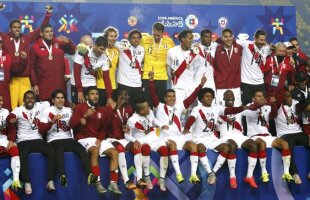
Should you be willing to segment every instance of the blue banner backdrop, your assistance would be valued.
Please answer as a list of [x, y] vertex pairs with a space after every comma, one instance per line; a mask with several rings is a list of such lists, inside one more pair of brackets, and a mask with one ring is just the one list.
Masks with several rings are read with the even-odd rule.
[[[251, 40], [254, 32], [260, 28], [264, 30], [268, 33], [268, 41], [274, 43], [280, 41], [286, 41], [291, 37], [296, 35], [296, 11], [294, 6], [272, 6], [204, 5], [185, 5], [179, 4], [175, 5], [165, 4], [135, 4], [79, 3], [53, 3], [54, 9], [52, 18], [50, 22], [54, 27], [54, 31], [56, 35], [66, 35], [78, 43], [80, 37], [85, 34], [91, 34], [95, 37], [102, 34], [105, 27], [110, 26], [114, 26], [118, 28], [120, 33], [120, 38], [126, 37], [128, 32], [135, 27], [143, 32], [151, 34], [151, 28], [153, 23], [159, 21], [165, 25], [167, 33], [176, 41], [177, 34], [183, 29], [192, 29], [194, 33], [195, 39], [199, 39], [201, 30], [205, 28], [211, 29], [214, 33], [214, 37], [220, 35], [222, 29], [227, 28], [232, 28], [237, 37], [241, 32], [248, 35]], [[6, 8], [0, 12], [1, 31], [8, 31], [9, 22], [16, 18], [20, 19], [23, 25], [23, 31], [26, 33], [40, 26], [45, 10], [46, 3], [16, 2], [6, 2]]]

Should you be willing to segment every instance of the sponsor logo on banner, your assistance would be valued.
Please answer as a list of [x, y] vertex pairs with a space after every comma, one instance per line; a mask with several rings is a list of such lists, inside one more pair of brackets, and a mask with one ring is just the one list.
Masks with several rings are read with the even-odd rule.
[[228, 24], [228, 19], [225, 17], [220, 17], [218, 21], [218, 24], [220, 28], [226, 28]]
[[198, 18], [194, 15], [190, 14], [192, 15], [188, 15], [185, 20], [185, 22], [186, 26], [190, 29], [193, 29], [197, 27], [198, 23]]
[[282, 36], [283, 34], [283, 28], [284, 24], [284, 20], [282, 17], [281, 19], [277, 18], [273, 19], [272, 17], [271, 22], [272, 27], [273, 25], [273, 35], [275, 35], [278, 31]]
[[131, 26], [135, 26], [137, 23], [137, 17], [133, 16], [130, 16], [128, 19], [128, 25]]
[[77, 27], [78, 21], [72, 14], [68, 15], [65, 14], [64, 16], [59, 19], [59, 21], [58, 21], [61, 26], [59, 27], [58, 32], [65, 32], [69, 34], [70, 33], [74, 32], [78, 32], [78, 28]]
[[31, 31], [32, 33], [33, 29], [32, 25], [34, 22], [34, 16], [29, 17], [28, 15], [23, 16], [25, 17], [21, 16], [20, 15], [19, 19], [21, 23], [22, 27], [21, 28], [21, 32], [24, 33], [25, 33], [25, 30], [28, 29], [30, 33]]
[[161, 23], [166, 27], [173, 27], [182, 28], [184, 26], [184, 22], [183, 17], [179, 16], [158, 16], [157, 20]]

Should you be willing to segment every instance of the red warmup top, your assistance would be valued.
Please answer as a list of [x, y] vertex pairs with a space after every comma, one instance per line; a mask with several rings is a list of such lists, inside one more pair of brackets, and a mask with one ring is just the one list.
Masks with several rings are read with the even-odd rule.
[[29, 61], [30, 69], [30, 79], [32, 86], [39, 86], [39, 97], [41, 101], [49, 99], [52, 92], [56, 89], [61, 89], [66, 92], [65, 73], [65, 65], [64, 54], [67, 53], [71, 55], [75, 54], [75, 45], [70, 40], [66, 43], [59, 41], [55, 38], [53, 38], [52, 43], [52, 55], [53, 59], [49, 60], [48, 51], [43, 42], [40, 37], [32, 47], [31, 46], [30, 53]]
[[[293, 79], [295, 71], [294, 67], [290, 65], [290, 58], [286, 56], [282, 63], [279, 63], [279, 69], [277, 66], [273, 55], [271, 55], [266, 58], [266, 63], [261, 65], [260, 67], [264, 74], [264, 78], [265, 86], [267, 94], [267, 97], [270, 97], [274, 95], [276, 96], [279, 91], [284, 87], [287, 80], [289, 84], [290, 83], [291, 83]], [[279, 79], [279, 83], [277, 87], [272, 86], [271, 84], [272, 74], [279, 76]], [[274, 70], [274, 73], [272, 73], [272, 66]], [[280, 77], [279, 75], [281, 70], [282, 70]]]
[[[113, 110], [111, 114], [111, 122], [109, 127], [107, 131], [107, 138], [123, 139], [124, 137], [124, 133], [122, 129], [122, 125], [126, 125], [127, 124], [127, 120], [132, 116], [133, 112], [133, 110], [130, 105], [128, 105], [126, 106], [121, 108], [117, 110]], [[109, 105], [108, 107], [110, 107]]]
[[[11, 75], [14, 77], [29, 77], [30, 75], [30, 71], [28, 63], [24, 61], [24, 59], [19, 55], [20, 56], [15, 56], [15, 47], [13, 39], [13, 35], [11, 32], [7, 33], [0, 32], [0, 36], [2, 37], [4, 51], [5, 51], [13, 57], [14, 62], [16, 62], [15, 66], [11, 68]], [[30, 33], [29, 34], [21, 35], [20, 39], [19, 52], [23, 51], [27, 53], [27, 58], [29, 55], [29, 50], [31, 43], [33, 43], [40, 35], [40, 28], [37, 28], [37, 29]], [[46, 13], [45, 17], [42, 23], [42, 24], [46, 24], [48, 23], [51, 16], [51, 14], [47, 13]]]
[[4, 51], [3, 50], [0, 60], [0, 92], [2, 95], [4, 99], [4, 103], [3, 107], [11, 111], [10, 92], [9, 88], [10, 80], [11, 73], [12, 69], [17, 68], [21, 63], [23, 64], [27, 63], [27, 58], [24, 59], [20, 57], [20, 59], [13, 59], [12, 61], [12, 57], [9, 54]]
[[239, 88], [241, 84], [241, 60], [243, 48], [239, 45], [235, 43], [233, 45], [231, 58], [229, 61], [229, 58], [223, 44], [217, 46], [214, 59], [214, 76], [215, 84], [217, 89], [226, 89]]
[[100, 140], [102, 140], [106, 138], [106, 129], [109, 124], [109, 114], [107, 114], [112, 112], [112, 108], [109, 106], [102, 108], [104, 107], [99, 107], [99, 106], [95, 108], [96, 112], [90, 116], [86, 118], [87, 123], [83, 126], [80, 121], [89, 108], [89, 107], [86, 103], [82, 103], [77, 105], [71, 117], [69, 124], [69, 126], [73, 129], [75, 137], [73, 137], [77, 140], [92, 137], [94, 137]]

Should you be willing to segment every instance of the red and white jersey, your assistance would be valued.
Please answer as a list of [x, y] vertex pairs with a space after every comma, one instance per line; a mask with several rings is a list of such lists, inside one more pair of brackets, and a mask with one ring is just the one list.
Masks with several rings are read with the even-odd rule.
[[267, 105], [265, 105], [255, 111], [250, 110], [246, 110], [241, 113], [241, 115], [246, 116], [247, 124], [247, 136], [250, 137], [254, 136], [258, 134], [270, 134], [268, 130], [269, 115], [271, 111], [271, 106]]
[[130, 46], [129, 49], [125, 50], [118, 48], [120, 53], [119, 60], [119, 66], [117, 78], [117, 82], [123, 85], [125, 85], [131, 87], [141, 87], [142, 85], [141, 77], [142, 75], [142, 64], [144, 57], [145, 51], [143, 47], [139, 45], [136, 47]]
[[104, 54], [103, 54], [99, 57], [96, 56], [93, 51], [93, 47], [88, 51], [88, 55], [82, 56], [77, 53], [79, 52], [76, 52], [73, 59], [74, 63], [76, 63], [82, 65], [81, 72], [81, 79], [82, 87], [96, 86], [96, 78], [93, 72], [101, 68], [103, 72], [109, 70], [109, 62], [108, 57]]
[[0, 128], [0, 139], [4, 138], [7, 139], [6, 126], [6, 119], [9, 114], [9, 111], [7, 109], [3, 108], [1, 108], [0, 111], [0, 123], [1, 121]]
[[62, 109], [58, 109], [58, 108], [54, 106], [50, 106], [50, 107], [45, 108], [43, 112], [40, 117], [40, 122], [46, 123], [51, 122], [55, 115], [61, 115], [62, 117], [61, 119], [56, 121], [47, 132], [47, 142], [50, 142], [54, 140], [63, 139], [73, 139], [70, 129], [69, 124], [70, 119], [72, 115], [72, 109], [68, 107], [63, 107]]
[[197, 69], [195, 75], [195, 85], [196, 85], [200, 84], [202, 76], [205, 75], [207, 79], [207, 80], [203, 88], [207, 88], [206, 87], [213, 89], [215, 91], [214, 72], [213, 64], [214, 62], [214, 58], [216, 47], [218, 45], [212, 45], [207, 47], [200, 44], [199, 47], [202, 53], [198, 56], [197, 57], [196, 67]]
[[23, 141], [39, 139], [42, 139], [42, 137], [38, 130], [38, 128], [37, 123], [43, 111], [46, 107], [50, 106], [49, 102], [45, 101], [43, 102], [36, 102], [33, 108], [29, 110], [24, 107], [26, 106], [21, 106], [14, 109], [12, 112], [16, 117], [17, 119], [17, 140], [16, 138], [17, 143]]
[[162, 126], [159, 121], [155, 118], [153, 111], [150, 111], [150, 114], [146, 116], [141, 116], [136, 113], [135, 113], [128, 119], [127, 124], [129, 126], [131, 135], [136, 139], [141, 139], [148, 136], [155, 136], [157, 137], [155, 129], [155, 126], [159, 126], [160, 127]]
[[266, 59], [266, 58], [271, 52], [269, 45], [264, 46], [260, 49], [255, 45], [253, 41], [245, 40], [237, 40], [236, 42], [243, 47], [243, 51], [241, 65], [241, 82], [244, 83], [254, 85], [264, 84], [264, 77], [263, 73], [260, 68], [261, 62], [265, 63]]
[[169, 71], [174, 70], [175, 74], [179, 73], [179, 76], [175, 75], [175, 78], [171, 80], [172, 84], [172, 88], [175, 89], [181, 89], [185, 90], [195, 87], [194, 83], [195, 73], [197, 70], [197, 59], [199, 56], [199, 52], [195, 52], [198, 54], [194, 54], [191, 50], [183, 51], [180, 45], [178, 45], [174, 47], [169, 49], [167, 53], [167, 64], [170, 69], [169, 70]]
[[[235, 134], [243, 134], [243, 130], [241, 118], [241, 114], [239, 112], [238, 114], [224, 115], [220, 115], [218, 118], [217, 130], [220, 132], [220, 138], [222, 138], [228, 135]], [[225, 106], [224, 109], [226, 108]]]
[[166, 130], [162, 130], [160, 136], [165, 137], [172, 136], [170, 135], [177, 134], [175, 135], [181, 134], [182, 127], [181, 120], [180, 122], [182, 113], [185, 109], [184, 104], [183, 102], [178, 102], [180, 103], [177, 103], [172, 107], [166, 104], [160, 103], [159, 104], [156, 109], [156, 116], [158, 120], [161, 124], [168, 125], [170, 129]]
[[223, 115], [224, 113], [224, 108], [216, 105], [212, 105], [211, 107], [207, 107], [200, 105], [201, 106], [196, 106], [191, 113], [190, 117], [194, 117], [195, 118], [195, 122], [192, 126], [192, 137], [195, 139], [202, 137], [207, 137], [213, 135], [216, 128], [216, 125], [218, 121], [219, 115]]
[[299, 124], [298, 121], [298, 117], [296, 113], [296, 106], [299, 102], [293, 99], [292, 106], [283, 105], [282, 104], [278, 110], [277, 116], [275, 119], [276, 129], [277, 133], [277, 137], [280, 137], [286, 134], [298, 133], [302, 132], [302, 128]]

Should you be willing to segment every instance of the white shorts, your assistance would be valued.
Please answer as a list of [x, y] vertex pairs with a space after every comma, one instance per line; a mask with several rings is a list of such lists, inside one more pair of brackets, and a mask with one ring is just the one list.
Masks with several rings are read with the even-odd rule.
[[0, 146], [2, 146], [6, 148], [7, 148], [9, 142], [6, 135], [0, 135]]
[[273, 141], [277, 138], [278, 137], [276, 137], [270, 135], [266, 136], [253, 136], [249, 138], [254, 140], [254, 141], [259, 138], [265, 141], [266, 142], [266, 146], [267, 148], [271, 148], [272, 146]]
[[128, 140], [124, 139], [120, 139], [120, 140], [113, 138], [108, 138], [105, 140], [112, 144], [114, 142], [118, 142], [119, 143], [125, 148], [129, 142]]
[[183, 148], [186, 142], [191, 140], [191, 139], [189, 134], [183, 135], [184, 134], [180, 135], [174, 135], [163, 137], [160, 138], [166, 142], [169, 140], [171, 140], [175, 142], [177, 147], [177, 150], [183, 150]]
[[197, 144], [201, 143], [202, 144], [208, 149], [213, 149], [214, 151], [214, 148], [223, 143], [225, 143], [227, 142], [220, 139], [219, 139], [214, 135], [210, 135], [212, 136], [202, 137], [196, 138], [198, 137], [192, 138], [192, 141], [196, 143]]
[[230, 139], [236, 142], [238, 146], [238, 148], [241, 148], [241, 146], [246, 140], [251, 139], [245, 136], [240, 133], [241, 134], [227, 134], [220, 138], [221, 141], [226, 141]]
[[224, 106], [225, 104], [224, 99], [223, 101], [223, 97], [224, 93], [228, 90], [231, 90], [234, 94], [235, 99], [234, 104], [235, 107], [240, 106], [242, 105], [241, 98], [241, 92], [240, 88], [235, 88], [231, 89], [217, 89], [216, 95], [216, 99], [217, 105]]
[[155, 135], [151, 134], [153, 135], [148, 135], [142, 138], [138, 139], [137, 140], [142, 144], [140, 145], [144, 144], [148, 144], [151, 148], [151, 150], [156, 151], [162, 146], [166, 146], [166, 144], [165, 140], [163, 140], [159, 137]]
[[[78, 140], [78, 141], [87, 151], [88, 153], [89, 148], [94, 147], [92, 146], [96, 146], [96, 144], [97, 138], [90, 137], [92, 138], [87, 138]], [[114, 146], [109, 142], [105, 140], [103, 140], [102, 139], [101, 144], [99, 151], [99, 156], [105, 156], [104, 153], [107, 150], [111, 148], [114, 148]]]

